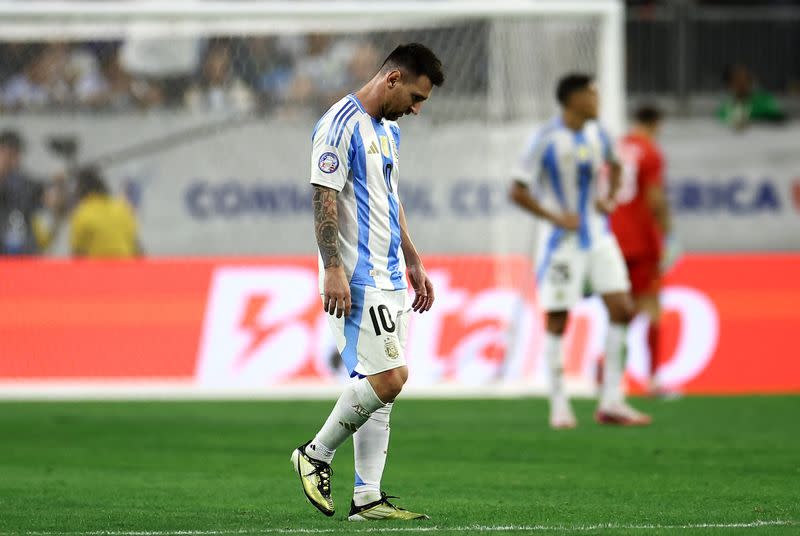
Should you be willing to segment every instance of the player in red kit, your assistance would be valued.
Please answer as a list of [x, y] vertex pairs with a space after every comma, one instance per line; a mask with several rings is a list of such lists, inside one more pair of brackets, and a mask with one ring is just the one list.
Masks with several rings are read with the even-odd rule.
[[648, 315], [650, 322], [647, 339], [650, 356], [650, 380], [648, 388], [654, 394], [660, 390], [656, 382], [656, 371], [659, 361], [659, 348], [661, 311], [659, 299], [665, 242], [671, 231], [671, 222], [664, 182], [664, 158], [656, 142], [662, 120], [662, 112], [654, 106], [642, 106], [636, 112], [634, 125], [629, 133], [620, 143], [620, 155], [623, 167], [621, 185], [617, 198], [618, 206], [609, 219], [625, 259], [631, 283], [631, 289], [638, 311]]

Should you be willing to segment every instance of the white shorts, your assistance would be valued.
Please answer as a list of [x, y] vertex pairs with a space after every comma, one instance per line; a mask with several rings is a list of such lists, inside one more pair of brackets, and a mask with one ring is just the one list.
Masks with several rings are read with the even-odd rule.
[[567, 311], [581, 299], [588, 284], [592, 292], [601, 295], [630, 291], [630, 284], [625, 261], [613, 234], [608, 233], [596, 238], [588, 249], [581, 249], [575, 233], [564, 234], [561, 240], [546, 240], [539, 246], [536, 262], [539, 302], [542, 309], [549, 312], [556, 311]]
[[352, 285], [351, 290], [351, 312], [349, 316], [340, 318], [329, 315], [328, 320], [339, 351], [351, 377], [360, 376], [368, 376], [406, 365], [405, 352], [408, 330], [408, 321], [411, 309], [407, 290], [383, 290], [371, 287]]

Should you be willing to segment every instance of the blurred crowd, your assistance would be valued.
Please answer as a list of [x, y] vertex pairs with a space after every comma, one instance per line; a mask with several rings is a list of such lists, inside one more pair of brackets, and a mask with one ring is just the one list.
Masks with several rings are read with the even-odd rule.
[[[382, 59], [378, 49], [368, 41], [318, 34], [299, 36], [261, 37], [242, 39], [128, 39], [123, 42], [43, 43], [0, 43], [0, 112], [5, 114], [73, 112], [92, 113], [182, 109], [205, 114], [224, 114], [268, 111], [289, 115], [293, 110], [323, 109], [372, 75]], [[25, 141], [19, 131], [6, 129], [0, 132], [0, 255], [34, 255], [46, 252], [62, 229], [68, 229], [70, 252], [77, 257], [132, 257], [142, 254], [135, 214], [126, 200], [111, 194], [99, 169], [66, 166], [65, 171], [51, 177], [42, 177], [23, 168]]]
[[[203, 39], [128, 39], [123, 42], [43, 43], [0, 43], [0, 111], [7, 113], [67, 111], [98, 112], [161, 109], [181, 109], [205, 113], [242, 113], [261, 110], [288, 115], [297, 110], [322, 110], [372, 75], [382, 59], [381, 51], [369, 40], [325, 34]], [[782, 121], [786, 116], [775, 98], [759, 86], [756, 77], [745, 64], [732, 64], [725, 68], [723, 81], [728, 93], [717, 109], [717, 119], [740, 129], [753, 121]]]
[[51, 43], [0, 43], [0, 106], [4, 112], [68, 110], [97, 111], [123, 111], [158, 108], [183, 108], [206, 112], [241, 112], [270, 109], [279, 106], [282, 111], [297, 106], [324, 106], [370, 76], [382, 59], [376, 47], [367, 41], [320, 34], [303, 35], [213, 39], [128, 39], [123, 42]]
[[68, 223], [70, 252], [73, 256], [101, 258], [131, 258], [142, 254], [134, 211], [126, 200], [112, 195], [99, 169], [92, 167], [69, 170], [49, 178], [39, 177], [22, 167], [25, 142], [19, 133], [13, 130], [5, 130], [0, 133], [0, 255], [37, 255], [46, 251], [61, 228]]
[[[372, 76], [382, 60], [382, 52], [370, 41], [343, 36], [313, 35], [214, 39], [129, 39], [123, 42], [45, 43], [0, 43], [0, 113], [45, 113], [73, 111], [91, 113], [181, 109], [201, 113], [243, 113], [265, 111], [286, 115], [298, 110], [319, 111]], [[134, 211], [126, 201], [111, 195], [99, 169], [66, 166], [64, 173], [44, 179], [21, 168], [26, 141], [14, 129], [0, 131], [0, 255], [44, 253], [60, 229], [68, 226], [71, 253], [76, 256], [111, 257], [130, 257], [142, 254]], [[788, 117], [775, 97], [762, 88], [749, 66], [739, 63], [725, 67], [722, 79], [726, 90], [716, 109], [716, 120], [739, 132], [756, 123], [781, 123]]]
[[727, 89], [727, 93], [717, 108], [716, 115], [719, 120], [737, 130], [741, 130], [754, 123], [782, 123], [789, 117], [775, 97], [764, 89], [758, 86], [754, 75], [746, 65], [738, 63], [726, 66], [723, 73], [723, 81]]

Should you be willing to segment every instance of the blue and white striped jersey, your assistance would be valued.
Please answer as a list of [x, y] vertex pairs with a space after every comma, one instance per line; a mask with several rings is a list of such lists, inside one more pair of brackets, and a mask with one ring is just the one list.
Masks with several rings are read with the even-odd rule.
[[513, 173], [513, 178], [531, 185], [532, 192], [546, 208], [557, 211], [578, 213], [580, 217], [580, 227], [576, 235], [581, 249], [588, 249], [597, 238], [610, 232], [607, 217], [596, 209], [595, 200], [597, 196], [598, 178], [605, 162], [618, 161], [614, 149], [607, 132], [596, 122], [587, 122], [581, 131], [574, 131], [565, 126], [561, 117], [556, 117], [548, 122], [534, 133]]
[[[405, 263], [400, 245], [401, 235], [399, 214], [400, 204], [398, 195], [400, 130], [395, 122], [384, 120], [378, 121], [368, 114], [352, 93], [333, 105], [316, 125], [312, 136], [311, 183], [338, 190], [339, 238], [340, 251], [345, 271], [352, 285], [369, 286], [385, 290], [397, 290], [406, 288]], [[324, 271], [320, 254], [320, 291], [323, 291]]]

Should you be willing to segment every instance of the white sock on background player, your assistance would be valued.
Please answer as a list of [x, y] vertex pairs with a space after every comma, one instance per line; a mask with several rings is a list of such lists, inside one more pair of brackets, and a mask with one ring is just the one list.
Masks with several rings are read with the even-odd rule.
[[306, 453], [313, 458], [330, 463], [338, 447], [367, 421], [372, 413], [385, 405], [378, 397], [367, 379], [363, 378], [350, 383], [344, 390], [327, 419], [318, 433], [306, 449]]
[[544, 352], [549, 374], [549, 379], [550, 399], [551, 403], [566, 399], [566, 393], [564, 387], [563, 372], [562, 335], [556, 335], [550, 332], [546, 332], [544, 340]]
[[381, 479], [384, 469], [387, 456], [390, 432], [389, 420], [393, 404], [391, 403], [374, 411], [370, 417], [358, 430], [353, 437], [355, 469], [355, 482], [353, 500], [358, 507], [380, 499]]
[[606, 342], [606, 347], [600, 405], [601, 409], [611, 408], [624, 401], [623, 379], [624, 373], [624, 357], [627, 328], [624, 324], [617, 324], [611, 323], [609, 327]]

